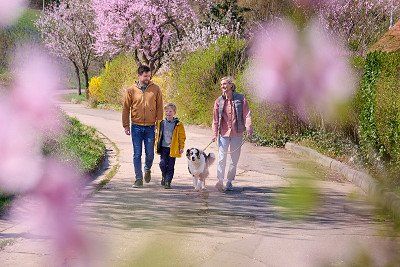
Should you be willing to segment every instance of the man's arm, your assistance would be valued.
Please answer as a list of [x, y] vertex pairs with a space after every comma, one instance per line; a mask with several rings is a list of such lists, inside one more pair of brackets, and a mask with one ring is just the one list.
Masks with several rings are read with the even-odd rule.
[[128, 89], [125, 91], [124, 100], [122, 114], [122, 124], [127, 135], [130, 135], [130, 110], [132, 102], [130, 91], [130, 89]]
[[156, 100], [156, 108], [157, 110], [156, 115], [156, 119], [157, 121], [161, 121], [163, 118], [163, 102], [161, 89], [159, 88], [158, 94]]

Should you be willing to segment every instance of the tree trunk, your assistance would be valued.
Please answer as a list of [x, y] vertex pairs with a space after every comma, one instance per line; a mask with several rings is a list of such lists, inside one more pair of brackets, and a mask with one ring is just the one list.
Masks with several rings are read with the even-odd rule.
[[76, 75], [78, 83], [78, 94], [80, 95], [82, 94], [81, 87], [80, 71], [76, 63], [74, 62], [72, 62], [75, 68]]
[[86, 95], [86, 99], [89, 99], [89, 80], [88, 69], [84, 69], [83, 72], [85, 80]]

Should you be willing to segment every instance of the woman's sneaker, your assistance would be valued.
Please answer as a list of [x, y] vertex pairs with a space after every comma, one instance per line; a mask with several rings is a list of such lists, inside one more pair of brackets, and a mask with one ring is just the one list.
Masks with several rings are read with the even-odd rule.
[[230, 181], [228, 180], [226, 184], [226, 186], [225, 190], [228, 191], [233, 191], [233, 188], [232, 181]]
[[224, 190], [223, 186], [223, 182], [219, 181], [218, 181], [215, 186], [219, 192], [223, 192]]
[[165, 186], [165, 179], [166, 178], [162, 177], [161, 184], [163, 186]]
[[171, 182], [167, 182], [169, 181], [165, 182], [165, 184], [164, 188], [167, 189], [171, 189]]

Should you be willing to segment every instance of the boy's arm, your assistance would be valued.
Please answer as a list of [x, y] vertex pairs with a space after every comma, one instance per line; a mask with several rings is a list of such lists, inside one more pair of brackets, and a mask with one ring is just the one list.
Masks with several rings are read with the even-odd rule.
[[182, 153], [184, 149], [185, 145], [186, 136], [185, 131], [183, 124], [181, 124], [180, 131], [178, 136], [178, 140], [180, 153]]

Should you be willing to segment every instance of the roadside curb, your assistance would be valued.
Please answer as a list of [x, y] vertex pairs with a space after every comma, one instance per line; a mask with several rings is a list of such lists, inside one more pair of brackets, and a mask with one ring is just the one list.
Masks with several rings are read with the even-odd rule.
[[361, 188], [367, 195], [371, 197], [381, 205], [390, 210], [395, 216], [400, 218], [400, 198], [395, 193], [385, 190], [369, 175], [360, 171], [353, 169], [347, 165], [341, 162], [321, 154], [314, 150], [310, 148], [298, 145], [293, 143], [287, 142], [285, 145], [285, 149], [289, 150], [299, 155], [306, 156], [310, 158], [314, 161], [341, 174], [350, 182]]
[[[119, 157], [120, 151], [116, 144], [109, 139], [106, 135], [96, 129], [96, 133], [97, 133], [104, 143], [106, 148], [105, 155], [105, 159], [104, 157], [102, 165], [99, 170], [99, 171], [104, 173], [101, 174], [94, 180], [90, 183], [86, 185], [84, 190], [83, 195], [84, 200], [92, 196], [101, 189], [114, 177], [118, 170], [120, 166]], [[106, 167], [104, 161], [109, 161]]]

